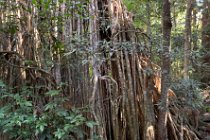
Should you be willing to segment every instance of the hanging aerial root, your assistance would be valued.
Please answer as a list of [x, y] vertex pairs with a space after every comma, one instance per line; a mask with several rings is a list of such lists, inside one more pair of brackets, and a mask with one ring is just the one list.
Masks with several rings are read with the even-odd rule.
[[179, 119], [174, 115], [172, 115], [169, 111], [168, 116], [168, 132], [169, 138], [173, 139], [174, 140], [199, 140], [199, 133], [188, 124], [187, 123], [183, 124], [183, 121], [180, 121], [180, 119], [182, 120], [186, 119], [181, 116], [178, 117]]

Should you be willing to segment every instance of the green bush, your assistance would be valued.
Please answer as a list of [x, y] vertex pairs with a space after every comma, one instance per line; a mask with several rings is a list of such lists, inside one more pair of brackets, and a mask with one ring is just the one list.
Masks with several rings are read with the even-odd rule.
[[24, 87], [20, 92], [16, 93], [10, 93], [7, 87], [0, 81], [0, 103], [2, 103], [0, 110], [0, 131], [7, 134], [10, 138], [15, 139], [23, 139], [25, 140], [38, 139], [42, 140], [47, 139], [53, 140], [60, 139], [64, 140], [75, 139], [84, 137], [84, 132], [82, 127], [86, 126], [91, 128], [97, 124], [93, 121], [89, 121], [82, 115], [85, 110], [83, 109], [73, 109], [69, 110], [65, 109], [62, 105], [66, 98], [59, 96], [60, 92], [56, 90], [52, 90], [44, 94], [46, 99], [48, 97], [49, 101], [41, 106], [39, 106], [33, 101], [37, 99], [41, 99], [40, 95], [35, 96], [32, 94], [33, 88], [29, 87]]
[[200, 83], [199, 82], [192, 79], [189, 79], [187, 80], [182, 79], [178, 81], [172, 84], [174, 85], [171, 87], [176, 94], [179, 100], [178, 99], [178, 103], [184, 106], [187, 106], [193, 108], [202, 108], [203, 106], [203, 101], [201, 93], [202, 90], [198, 87], [200, 87]]

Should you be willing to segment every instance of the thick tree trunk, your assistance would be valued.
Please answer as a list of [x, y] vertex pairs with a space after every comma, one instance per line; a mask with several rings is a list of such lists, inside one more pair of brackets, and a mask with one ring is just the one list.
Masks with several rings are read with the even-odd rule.
[[162, 22], [163, 41], [162, 58], [162, 64], [161, 85], [161, 92], [160, 105], [158, 115], [158, 140], [166, 140], [168, 139], [167, 126], [167, 113], [168, 105], [167, 92], [169, 88], [170, 84], [170, 54], [169, 50], [170, 42], [170, 38], [172, 25], [171, 21], [170, 4], [169, 0], [164, 0], [163, 3]]

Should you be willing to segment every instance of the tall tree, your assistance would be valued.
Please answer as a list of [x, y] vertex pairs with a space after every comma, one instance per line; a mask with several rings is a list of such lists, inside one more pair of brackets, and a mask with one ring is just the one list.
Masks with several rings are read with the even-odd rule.
[[162, 68], [161, 79], [161, 95], [160, 102], [161, 107], [159, 108], [158, 121], [158, 140], [167, 140], [167, 117], [168, 99], [167, 94], [170, 84], [170, 51], [169, 53], [170, 40], [172, 24], [171, 21], [170, 4], [169, 0], [165, 0], [163, 1], [162, 20], [162, 30], [163, 34], [162, 59], [162, 65], [161, 70]]
[[188, 0], [187, 3], [187, 7], [185, 19], [185, 36], [184, 51], [184, 79], [189, 79], [189, 62], [190, 58], [191, 42], [191, 26], [192, 16], [193, 2], [192, 0]]
[[204, 57], [203, 55], [202, 60], [203, 67], [202, 65], [201, 72], [202, 74], [205, 73], [205, 77], [202, 77], [201, 81], [207, 84], [208, 85], [210, 85], [209, 81], [210, 79], [209, 70], [210, 72], [210, 52], [209, 54], [210, 48], [210, 4], [209, 0], [204, 0], [203, 6], [202, 21], [202, 47], [203, 47], [202, 49], [204, 53]]
[[198, 42], [197, 44], [198, 40], [198, 17], [197, 19], [198, 15], [198, 11], [197, 4], [196, 0], [193, 0], [193, 4], [192, 15], [192, 28], [193, 36], [192, 41], [193, 45], [192, 48], [195, 52], [198, 48]]
[[[149, 0], [146, 2], [146, 6], [147, 18], [147, 27], [146, 31], [149, 37], [153, 36], [152, 35], [151, 28], [151, 7], [150, 0]], [[150, 54], [152, 51], [152, 47], [151, 49], [152, 45], [151, 39], [152, 41], [151, 37], [148, 42], [148, 46], [150, 50]], [[152, 54], [149, 55], [152, 56]]]

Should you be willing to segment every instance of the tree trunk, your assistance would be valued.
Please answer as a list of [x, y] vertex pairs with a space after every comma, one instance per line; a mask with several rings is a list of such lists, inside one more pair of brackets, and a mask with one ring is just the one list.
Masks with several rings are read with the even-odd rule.
[[197, 19], [198, 21], [197, 16], [198, 13], [197, 8], [197, 4], [196, 0], [193, 0], [193, 4], [192, 17], [192, 21], [193, 35], [192, 44], [193, 42], [193, 48], [192, 46], [193, 51], [196, 51], [198, 48], [198, 24]]
[[188, 0], [187, 3], [187, 7], [185, 19], [185, 37], [184, 52], [184, 79], [189, 79], [189, 67], [190, 63], [189, 62], [190, 58], [191, 42], [191, 26], [192, 16], [193, 2], [192, 0]]
[[148, 45], [150, 56], [151, 60], [153, 55], [152, 52], [152, 39], [151, 24], [151, 6], [150, 1], [147, 1], [146, 4], [147, 19], [147, 28], [146, 32], [147, 30], [147, 35], [150, 37], [147, 45]]
[[[198, 47], [199, 31], [199, 22], [197, 16], [198, 18], [198, 13], [197, 6], [198, 8], [197, 1], [195, 0], [193, 0], [193, 4], [192, 17], [192, 35], [191, 39], [192, 43], [192, 47], [191, 47], [194, 52], [198, 51]], [[198, 65], [197, 66], [198, 61], [199, 61], [197, 57], [193, 57], [192, 60], [192, 68], [194, 69], [193, 78], [195, 79], [199, 79], [196, 77], [200, 77], [198, 76], [199, 72]]]
[[208, 84], [205, 86], [209, 86], [210, 84], [210, 76], [209, 72], [210, 64], [210, 53], [209, 55], [210, 47], [210, 7], [209, 9], [210, 5], [210, 2], [208, 0], [204, 0], [203, 6], [202, 25], [202, 50], [204, 55], [202, 57], [200, 72], [202, 74], [202, 78], [201, 81], [206, 84]]
[[167, 129], [167, 111], [168, 105], [167, 92], [169, 88], [170, 84], [170, 54], [169, 50], [170, 42], [170, 38], [172, 25], [171, 21], [170, 4], [169, 0], [164, 0], [163, 3], [162, 22], [163, 41], [162, 56], [162, 63], [161, 84], [161, 94], [159, 111], [158, 116], [158, 140], [167, 140], [167, 134], [168, 136]]

